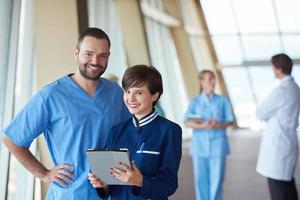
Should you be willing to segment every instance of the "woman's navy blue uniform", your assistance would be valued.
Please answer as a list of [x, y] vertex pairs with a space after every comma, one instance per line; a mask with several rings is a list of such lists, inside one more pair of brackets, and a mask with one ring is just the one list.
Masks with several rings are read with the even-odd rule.
[[142, 187], [132, 186], [124, 186], [114, 185], [109, 187], [106, 197], [106, 199], [117, 200], [141, 200], [145, 199], [158, 200], [164, 200], [166, 199], [175, 192], [178, 186], [178, 171], [182, 153], [182, 132], [180, 126], [158, 115], [156, 111], [154, 111], [144, 117], [138, 122], [134, 117], [125, 122], [113, 127], [106, 144], [106, 148], [128, 148], [132, 161], [133, 159], [143, 176], [143, 183]]

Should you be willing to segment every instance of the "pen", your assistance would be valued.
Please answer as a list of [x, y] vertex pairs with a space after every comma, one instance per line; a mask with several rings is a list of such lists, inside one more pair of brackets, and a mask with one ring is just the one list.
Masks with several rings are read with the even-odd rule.
[[139, 151], [142, 153], [143, 153], [143, 151], [145, 143], [143, 142], [140, 147]]

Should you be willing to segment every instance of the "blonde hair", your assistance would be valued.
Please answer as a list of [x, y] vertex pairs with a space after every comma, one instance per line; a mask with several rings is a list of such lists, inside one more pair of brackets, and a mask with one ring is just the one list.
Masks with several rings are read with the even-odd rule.
[[[213, 71], [205, 69], [205, 70], [200, 71], [198, 75], [198, 79], [201, 80], [203, 80], [205, 75], [206, 74], [210, 74], [214, 80], [215, 78], [216, 80], [216, 77]], [[203, 90], [203, 89], [200, 83], [200, 94]]]

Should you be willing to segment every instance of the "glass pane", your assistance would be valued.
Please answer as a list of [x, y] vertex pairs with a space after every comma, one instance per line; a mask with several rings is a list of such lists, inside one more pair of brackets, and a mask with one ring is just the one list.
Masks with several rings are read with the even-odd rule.
[[15, 200], [17, 195], [18, 188], [17, 183], [17, 167], [19, 163], [18, 162], [13, 155], [12, 157], [11, 155], [10, 159], [9, 172], [9, 176], [7, 192], [7, 200]]
[[285, 52], [294, 59], [299, 59], [300, 57], [300, 48], [299, 50], [300, 44], [300, 35], [283, 35], [282, 38], [283, 43], [284, 47], [284, 52]]
[[107, 69], [103, 77], [113, 80], [120, 83], [123, 75], [128, 65], [124, 47], [123, 42], [122, 33], [120, 25], [118, 11], [117, 13], [116, 1], [109, 1], [101, 0], [103, 1], [95, 0], [88, 0], [89, 21], [89, 25], [93, 27], [98, 27], [105, 31], [109, 36], [111, 41], [111, 47], [110, 51], [111, 51], [109, 62]]
[[299, 87], [300, 85], [300, 65], [294, 65], [292, 73], [292, 75], [297, 83]]
[[233, 13], [231, 8], [231, 4], [229, 0], [221, 0], [223, 1], [217, 0], [200, 0], [205, 16], [209, 29], [210, 33], [213, 34], [232, 33], [236, 33], [237, 31], [234, 20]]
[[256, 106], [252, 94], [252, 90], [249, 81], [247, 73], [246, 68], [242, 67], [226, 67], [221, 69], [222, 70], [227, 88], [229, 93], [234, 112], [237, 120], [238, 126], [243, 127], [255, 127], [259, 124], [260, 125], [255, 116]]
[[[0, 124], [0, 129], [1, 131], [3, 127], [4, 103], [5, 93], [6, 79], [7, 67], [8, 59], [9, 45], [10, 37], [10, 33], [11, 13], [12, 3], [8, 1], [0, 1], [0, 73]], [[0, 142], [0, 150], [1, 148], [1, 143], [3, 142]]]
[[213, 42], [216, 52], [219, 62], [222, 65], [227, 65], [234, 64], [234, 65], [242, 63], [243, 60], [240, 42], [238, 36], [214, 36], [216, 37], [212, 37]]
[[193, 56], [193, 58], [196, 64], [197, 70], [200, 71], [202, 70], [204, 66], [203, 67], [203, 63], [201, 59], [201, 56], [199, 56], [199, 52], [201, 51], [201, 46], [198, 38], [192, 37], [190, 37], [189, 40], [190, 45], [192, 50]]
[[233, 4], [235, 9], [236, 17], [240, 31], [243, 33], [258, 33], [269, 32], [273, 33], [278, 31], [278, 27], [277, 27], [273, 8], [271, 0], [233, 0]]
[[[34, 11], [33, 6], [33, 0], [27, 0], [21, 2], [21, 8], [19, 26], [18, 51], [17, 49], [16, 78], [14, 87], [14, 115], [20, 111], [20, 110], [28, 100], [32, 94], [32, 89], [34, 58], [34, 30], [33, 15]], [[8, 188], [7, 195], [8, 200], [25, 199], [33, 199], [33, 176], [12, 156], [10, 158], [8, 180]], [[36, 152], [32, 152], [34, 156]], [[22, 187], [18, 187], [21, 183]]]
[[277, 11], [279, 24], [280, 26], [280, 30], [283, 32], [300, 32], [300, 25], [299, 21], [300, 17], [300, 1], [298, 0], [275, 0], [275, 4]]
[[244, 47], [245, 52], [246, 60], [269, 60], [272, 55], [282, 52], [281, 46], [280, 45], [280, 41], [278, 36], [266, 36], [260, 35], [262, 36], [242, 36], [242, 40]]
[[[153, 20], [148, 18], [144, 18], [145, 22], [145, 26], [146, 30], [151, 62], [160, 72], [162, 76], [164, 87], [164, 93], [160, 100], [161, 105], [167, 118], [168, 118], [182, 125], [182, 117], [184, 112], [183, 108], [187, 107], [188, 100], [184, 86], [180, 67], [173, 40], [168, 27], [165, 26]], [[181, 101], [174, 101], [174, 96], [178, 97]], [[185, 132], [182, 137], [186, 137]]]
[[265, 100], [274, 88], [279, 85], [279, 80], [275, 78], [273, 70], [271, 65], [267, 66], [253, 66], [249, 67], [251, 77], [253, 85], [254, 93], [256, 98], [258, 102], [258, 104]]

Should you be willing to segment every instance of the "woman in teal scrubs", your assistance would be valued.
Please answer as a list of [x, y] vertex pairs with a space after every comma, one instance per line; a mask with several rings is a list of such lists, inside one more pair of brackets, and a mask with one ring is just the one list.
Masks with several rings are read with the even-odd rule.
[[89, 174], [89, 180], [94, 187], [100, 187], [99, 194], [106, 199], [115, 200], [144, 200], [148, 199], [165, 200], [176, 191], [178, 184], [178, 171], [181, 158], [182, 134], [180, 126], [158, 115], [154, 108], [155, 105], [163, 91], [162, 81], [160, 73], [153, 67], [149, 67], [144, 65], [137, 65], [127, 69], [123, 77], [122, 84], [124, 91], [124, 101], [129, 111], [132, 115], [132, 118], [112, 128], [105, 146], [108, 148], [127, 148], [130, 154], [131, 160], [134, 160], [132, 169], [128, 166], [122, 163], [116, 167], [112, 167], [111, 174], [116, 178], [131, 185], [111, 185], [107, 186], [93, 174]]
[[190, 150], [190, 154], [193, 159], [195, 189], [197, 200], [222, 200], [222, 186], [224, 178], [226, 162], [226, 157], [229, 153], [229, 147], [226, 132], [226, 128], [231, 125], [234, 120], [229, 100], [224, 96], [215, 94], [214, 90], [216, 81], [214, 73], [209, 70], [202, 70], [199, 75], [200, 86], [201, 90], [200, 94], [192, 99], [184, 118], [185, 125], [193, 130], [192, 144]]

